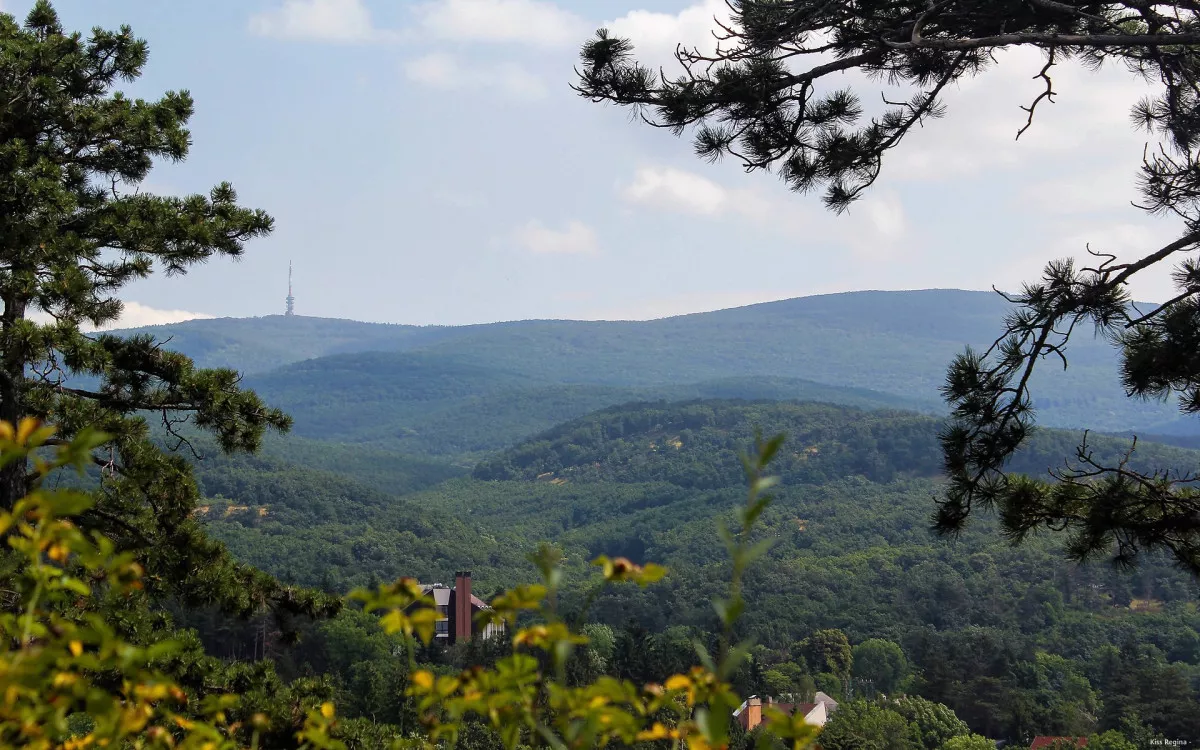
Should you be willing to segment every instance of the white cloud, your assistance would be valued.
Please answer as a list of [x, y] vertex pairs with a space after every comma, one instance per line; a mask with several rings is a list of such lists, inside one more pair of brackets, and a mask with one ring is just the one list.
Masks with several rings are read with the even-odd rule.
[[409, 80], [429, 86], [439, 88], [457, 88], [465, 82], [465, 73], [454, 58], [445, 54], [433, 53], [422, 57], [408, 61], [403, 65], [403, 69]]
[[160, 309], [141, 304], [133, 301], [124, 301], [121, 317], [114, 323], [104, 326], [105, 329], [119, 329], [168, 324], [197, 319], [211, 319], [213, 315], [191, 311], [175, 309]]
[[372, 24], [369, 12], [361, 0], [284, 0], [279, 7], [259, 13], [250, 18], [249, 27], [252, 32], [262, 36], [286, 39], [344, 42], [359, 42], [377, 40], [388, 36], [388, 32], [376, 29]]
[[766, 218], [767, 208], [765, 201], [754, 192], [747, 190], [728, 189], [696, 173], [669, 167], [641, 167], [636, 172], [632, 181], [621, 189], [621, 195], [627, 201], [647, 206], [697, 215], [718, 216], [731, 212], [754, 218]]
[[[196, 319], [210, 319], [216, 316], [203, 313], [176, 309], [159, 309], [133, 301], [124, 301], [120, 318], [116, 321], [94, 329], [85, 323], [82, 327], [85, 331], [126, 329], [175, 323]], [[40, 310], [30, 312], [30, 319], [40, 323], [53, 323], [53, 318]]]
[[791, 192], [728, 188], [696, 173], [671, 167], [642, 167], [637, 169], [632, 180], [618, 189], [625, 202], [644, 208], [723, 220], [733, 218], [791, 239], [803, 239], [806, 243], [823, 242], [847, 247], [856, 257], [877, 261], [895, 259], [903, 248], [908, 230], [902, 201], [894, 191], [883, 189], [871, 190], [852, 206], [848, 215], [838, 216], [803, 201]]
[[1070, 177], [1056, 177], [1025, 185], [1013, 201], [1014, 207], [1026, 210], [1035, 209], [1044, 214], [1057, 215], [1104, 213], [1130, 209], [1131, 203], [1139, 199], [1136, 187], [1136, 171], [1132, 165], [1127, 164], [1111, 169], [1082, 172]]
[[674, 14], [636, 10], [603, 24], [614, 36], [628, 38], [633, 43], [638, 61], [655, 70], [661, 67], [669, 79], [682, 70], [674, 56], [677, 44], [697, 48], [703, 53], [715, 52], [717, 41], [712, 32], [718, 30], [713, 19], [720, 19], [724, 24], [729, 18], [729, 9], [724, 0], [702, 0]]
[[895, 244], [906, 235], [907, 224], [903, 206], [898, 196], [889, 191], [878, 191], [864, 199], [851, 209], [864, 218], [865, 222], [854, 222], [853, 217], [849, 220], [856, 225], [857, 244], [861, 254], [875, 255], [877, 250], [882, 250], [887, 255], [891, 255], [888, 251], [895, 248]]
[[582, 255], [593, 254], [598, 251], [598, 241], [594, 230], [582, 222], [575, 220], [567, 221], [560, 230], [552, 229], [535, 220], [531, 221], [513, 232], [513, 240], [520, 246], [531, 253], [543, 255], [553, 254], [560, 255]]
[[459, 41], [518, 43], [547, 47], [569, 47], [579, 43], [588, 33], [588, 25], [576, 15], [551, 3], [537, 0], [436, 0], [419, 5], [415, 10], [421, 30], [437, 38]]
[[426, 86], [447, 90], [473, 89], [478, 90], [494, 90], [515, 98], [532, 100], [545, 97], [548, 91], [542, 80], [516, 63], [502, 62], [484, 66], [470, 66], [460, 63], [456, 57], [442, 53], [432, 53], [403, 63], [403, 71], [408, 79]]
[[[885, 161], [885, 171], [906, 180], [959, 179], [989, 172], [1046, 169], [1050, 162], [1061, 163], [1076, 175], [1080, 165], [1103, 160], [1133, 166], [1126, 158], [1139, 159], [1146, 137], [1130, 128], [1129, 108], [1152, 89], [1127, 72], [1111, 66], [1095, 73], [1074, 62], [1063, 63], [1051, 70], [1056, 93], [1054, 104], [1044, 99], [1038, 106], [1033, 124], [1017, 141], [1016, 134], [1028, 118], [1021, 106], [1028, 106], [1044, 88], [1044, 82], [1035, 78], [1045, 62], [1036, 50], [1020, 48], [996, 52], [999, 65], [946, 91], [942, 98], [948, 109], [946, 119], [928, 122], [924, 128], [914, 130]], [[1095, 189], [1099, 185], [1076, 182], [1075, 189]], [[869, 93], [871, 84], [856, 81], [855, 87]], [[1128, 172], [1118, 179], [1128, 184]]]
[[712, 215], [722, 212], [728, 203], [727, 191], [715, 183], [691, 172], [670, 168], [644, 168], [637, 169], [633, 182], [623, 189], [622, 194], [628, 200], [697, 214]]

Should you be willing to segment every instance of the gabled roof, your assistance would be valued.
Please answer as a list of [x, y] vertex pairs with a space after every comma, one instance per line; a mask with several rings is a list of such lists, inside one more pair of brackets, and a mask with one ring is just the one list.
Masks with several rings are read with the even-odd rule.
[[[815, 703], [800, 703], [798, 704], [794, 704], [791, 710], [794, 713], [800, 714], [801, 716], [806, 717], [821, 704]], [[789, 709], [785, 708], [783, 710], [787, 711]], [[779, 704], [785, 706], [788, 704]]]
[[[449, 606], [451, 593], [455, 587], [436, 586], [427, 584], [421, 586], [423, 592], [427, 594], [432, 593], [436, 606]], [[490, 607], [487, 603], [472, 594], [471, 599], [472, 606], [478, 609], [489, 609]]]
[[[769, 697], [762, 702], [762, 706], [772, 706], [789, 713], [798, 712], [806, 716], [820, 705], [824, 703], [827, 713], [831, 713], [838, 708], [838, 703], [825, 693], [819, 691], [815, 694], [813, 703], [794, 703], [787, 701], [773, 700]], [[740, 715], [747, 707], [751, 699], [758, 699], [758, 696], [750, 696], [732, 713], [735, 717]]]

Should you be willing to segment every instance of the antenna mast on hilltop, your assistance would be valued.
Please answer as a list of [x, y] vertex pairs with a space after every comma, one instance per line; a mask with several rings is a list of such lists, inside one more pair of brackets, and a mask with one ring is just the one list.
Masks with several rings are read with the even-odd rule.
[[289, 260], [289, 273], [288, 294], [286, 298], [286, 309], [285, 316], [294, 316], [294, 297], [292, 291], [292, 262]]

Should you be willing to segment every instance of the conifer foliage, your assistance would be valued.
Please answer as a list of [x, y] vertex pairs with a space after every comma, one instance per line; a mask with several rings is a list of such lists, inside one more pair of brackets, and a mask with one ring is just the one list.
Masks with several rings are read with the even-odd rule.
[[[184, 457], [158, 449], [163, 433], [174, 437], [175, 448], [187, 447], [177, 430], [184, 421], [215, 434], [224, 450], [253, 450], [267, 429], [287, 430], [290, 419], [240, 387], [234, 370], [197, 370], [188, 358], [166, 350], [149, 336], [126, 338], [87, 332], [118, 320], [123, 307], [116, 295], [127, 284], [160, 270], [172, 276], [213, 258], [241, 256], [245, 241], [269, 234], [273, 221], [265, 212], [241, 207], [230, 184], [220, 184], [207, 195], [157, 196], [138, 190], [156, 161], [180, 161], [188, 155], [193, 101], [186, 91], [168, 92], [155, 102], [126, 97], [117, 86], [138, 79], [147, 61], [148, 48], [127, 26], [113, 32], [97, 28], [88, 36], [65, 32], [49, 1], [35, 4], [23, 23], [0, 13], [0, 323], [0, 419], [16, 425], [29, 416], [58, 425], [57, 440], [68, 441], [87, 427], [114, 436], [92, 452], [102, 477], [98, 501], [79, 521], [88, 529], [104, 532], [124, 549], [137, 550], [152, 593], [198, 604], [219, 604], [226, 612], [245, 614], [266, 608], [282, 614], [328, 610], [335, 604], [314, 595], [280, 586], [269, 577], [234, 562], [191, 516], [199, 494]], [[26, 462], [16, 460], [0, 468], [0, 508], [9, 509], [29, 491], [33, 477]]]
[[[1097, 244], [1086, 268], [1065, 260], [1048, 263], [1042, 278], [1009, 297], [1014, 306], [996, 343], [984, 352], [968, 351], [951, 363], [944, 391], [953, 416], [941, 439], [951, 485], [939, 504], [934, 526], [943, 533], [957, 533], [977, 507], [998, 509], [1005, 533], [1017, 541], [1041, 527], [1068, 531], [1068, 553], [1079, 560], [1103, 553], [1130, 565], [1146, 550], [1167, 551], [1183, 567], [1200, 576], [1200, 498], [1192, 474], [1134, 471], [1127, 462], [1100, 462], [1084, 442], [1053, 482], [1032, 481], [1005, 472], [1007, 462], [1031, 433], [1034, 401], [1028, 384], [1036, 365], [1046, 359], [1066, 365], [1068, 340], [1080, 326], [1092, 326], [1121, 350], [1121, 382], [1131, 397], [1159, 398], [1177, 395], [1183, 413], [1200, 413], [1200, 134], [1200, 2], [1169, 2], [1054, 0], [727, 0], [731, 21], [721, 27], [715, 54], [681, 47], [675, 52], [683, 71], [673, 77], [638, 63], [630, 42], [601, 30], [583, 48], [576, 90], [588, 99], [633, 107], [647, 123], [681, 134], [692, 127], [696, 154], [706, 159], [735, 156], [748, 171], [773, 170], [795, 191], [821, 190], [827, 207], [843, 212], [877, 180], [887, 156], [914, 127], [948, 114], [941, 100], [947, 86], [997, 64], [996, 50], [1024, 46], [1042, 51], [1041, 87], [1013, 128], [1017, 137], [1035, 123], [1038, 106], [1055, 97], [1054, 67], [1072, 59], [1088, 66], [1116, 65], [1160, 87], [1133, 109], [1133, 124], [1147, 133], [1148, 143], [1139, 178], [1142, 211], [1176, 217], [1181, 228], [1176, 240], [1122, 263]], [[911, 89], [907, 101], [889, 101], [882, 116], [865, 118], [861, 92], [835, 84], [834, 74], [853, 70]], [[1162, 264], [1173, 265], [1177, 296], [1148, 310], [1133, 305], [1126, 286], [1135, 275]]]

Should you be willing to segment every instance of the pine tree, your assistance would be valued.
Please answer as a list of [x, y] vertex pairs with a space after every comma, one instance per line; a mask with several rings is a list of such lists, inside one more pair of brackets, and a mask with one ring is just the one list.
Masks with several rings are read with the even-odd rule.
[[[0, 14], [0, 328], [0, 419], [15, 423], [31, 415], [58, 426], [58, 441], [68, 440], [86, 426], [100, 429], [111, 437], [93, 456], [102, 475], [97, 505], [79, 520], [82, 526], [103, 532], [137, 554], [146, 570], [147, 595], [218, 607], [240, 617], [267, 610], [286, 620], [291, 615], [329, 613], [337, 607], [334, 598], [280, 585], [267, 575], [235, 562], [192, 516], [199, 494], [187, 460], [179, 453], [159, 448], [166, 435], [178, 450], [187, 442], [179, 430], [183, 423], [214, 433], [225, 451], [256, 450], [266, 430], [287, 431], [290, 418], [239, 387], [239, 374], [225, 369], [203, 370], [147, 335], [129, 337], [85, 332], [118, 321], [123, 307], [117, 295], [126, 284], [160, 270], [171, 276], [212, 258], [241, 256], [246, 241], [269, 234], [273, 220], [264, 212], [241, 207], [230, 184], [220, 184], [207, 195], [156, 196], [137, 189], [157, 161], [180, 161], [188, 155], [193, 101], [186, 91], [169, 92], [156, 101], [130, 99], [115, 87], [139, 77], [147, 60], [147, 45], [124, 26], [118, 32], [94, 29], [88, 38], [64, 31], [51, 4], [42, 0], [20, 25], [11, 15]], [[31, 477], [24, 462], [12, 462], [0, 470], [0, 507], [9, 508], [29, 490]]]
[[[709, 160], [732, 155], [749, 171], [773, 170], [796, 192], [821, 191], [827, 207], [842, 213], [879, 177], [887, 154], [916, 127], [948, 113], [940, 100], [946, 87], [998, 63], [992, 53], [1006, 47], [1032, 47], [1044, 53], [1043, 89], [1029, 104], [1015, 135], [1033, 126], [1039, 103], [1054, 100], [1054, 66], [1072, 59], [1092, 67], [1114, 63], [1162, 88], [1133, 109], [1134, 124], [1160, 143], [1147, 149], [1139, 180], [1143, 211], [1177, 217], [1182, 227], [1176, 240], [1124, 264], [1100, 251], [1088, 268], [1064, 260], [1049, 263], [1042, 279], [1009, 297], [1014, 307], [993, 347], [981, 353], [968, 350], [950, 366], [944, 391], [953, 416], [941, 439], [950, 488], [939, 502], [933, 525], [944, 534], [958, 533], [976, 508], [997, 508], [1004, 532], [1016, 541], [1041, 528], [1068, 531], [1068, 554], [1079, 561], [1102, 553], [1132, 565], [1145, 550], [1165, 550], [1183, 567], [1200, 576], [1200, 493], [1191, 474], [1134, 471], [1127, 460], [1111, 466], [1098, 461], [1084, 442], [1055, 481], [1038, 481], [1005, 473], [1006, 464], [1034, 427], [1030, 375], [1044, 358], [1067, 364], [1067, 342], [1080, 325], [1091, 324], [1121, 351], [1121, 381], [1131, 397], [1158, 398], [1178, 395], [1182, 412], [1200, 413], [1200, 87], [1200, 3], [1072, 0], [727, 0], [732, 20], [721, 29], [715, 54], [681, 47], [675, 53], [683, 71], [674, 78], [637, 63], [631, 43], [602, 30], [583, 47], [576, 91], [590, 100], [630, 106], [648, 123], [681, 134], [692, 127], [696, 154]], [[865, 120], [858, 92], [832, 83], [834, 75], [853, 70], [912, 89], [907, 101], [889, 101], [883, 115]], [[1133, 306], [1126, 287], [1135, 274], [1172, 262], [1178, 295], [1150, 311]]]

